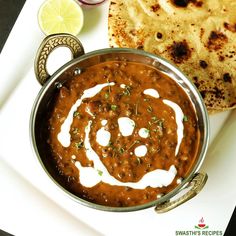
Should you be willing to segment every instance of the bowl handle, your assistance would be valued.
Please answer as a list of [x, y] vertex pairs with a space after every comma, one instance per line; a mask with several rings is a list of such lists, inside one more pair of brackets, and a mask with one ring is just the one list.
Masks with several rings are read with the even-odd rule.
[[180, 192], [189, 188], [191, 189], [189, 190], [180, 197], [178, 199], [171, 201], [171, 200], [164, 202], [160, 204], [155, 207], [155, 211], [158, 213], [163, 213], [171, 210], [189, 200], [198, 194], [201, 190], [205, 184], [208, 178], [207, 174], [205, 173], [196, 173], [192, 179]]
[[76, 58], [84, 54], [84, 49], [79, 39], [74, 36], [70, 34], [53, 34], [46, 37], [41, 44], [37, 52], [35, 60], [34, 68], [36, 77], [40, 84], [43, 85], [50, 77], [46, 67], [47, 60], [49, 55], [55, 48], [63, 46], [67, 47], [71, 50], [73, 58]]

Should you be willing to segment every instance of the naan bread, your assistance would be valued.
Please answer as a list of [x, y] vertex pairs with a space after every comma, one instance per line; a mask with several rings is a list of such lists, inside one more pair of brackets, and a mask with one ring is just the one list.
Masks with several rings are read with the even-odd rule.
[[200, 92], [209, 111], [213, 112], [231, 109], [236, 107], [236, 0], [133, 0], [111, 0], [109, 11], [109, 42], [111, 47], [126, 47], [142, 49], [149, 52], [159, 55], [171, 61], [179, 67], [194, 83]]

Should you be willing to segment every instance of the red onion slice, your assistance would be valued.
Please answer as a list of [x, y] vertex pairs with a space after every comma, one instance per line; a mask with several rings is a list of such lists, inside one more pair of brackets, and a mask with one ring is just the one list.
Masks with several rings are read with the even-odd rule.
[[102, 3], [106, 0], [78, 0], [81, 4], [88, 5], [97, 5]]

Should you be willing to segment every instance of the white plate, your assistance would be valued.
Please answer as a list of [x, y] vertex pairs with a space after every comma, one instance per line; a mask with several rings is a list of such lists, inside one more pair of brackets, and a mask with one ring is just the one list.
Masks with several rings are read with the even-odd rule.
[[[0, 156], [18, 173], [31, 183], [34, 187], [71, 214], [79, 221], [83, 222], [104, 235], [175, 235], [177, 230], [195, 230], [194, 226], [198, 224], [199, 219], [203, 217], [210, 230], [225, 230], [231, 215], [235, 206], [236, 192], [235, 184], [236, 174], [235, 168], [236, 164], [236, 142], [234, 136], [236, 132], [236, 112], [224, 112], [210, 117], [211, 129], [211, 145], [201, 170], [208, 173], [209, 179], [201, 193], [193, 199], [179, 207], [165, 214], [157, 215], [152, 208], [136, 212], [122, 213], [102, 212], [82, 206], [65, 196], [49, 179], [43, 171], [31, 149], [29, 135], [29, 121], [31, 109], [35, 98], [41, 87], [35, 79], [33, 69], [33, 62], [36, 51], [44, 36], [40, 31], [37, 22], [37, 11], [42, 1], [28, 0], [25, 5], [2, 52], [0, 60], [1, 73], [0, 100], [4, 105], [0, 112]], [[85, 10], [85, 26], [79, 37], [83, 44], [86, 52], [101, 48], [108, 47], [107, 28], [108, 1], [103, 5]], [[17, 89], [14, 84], [18, 84]]]

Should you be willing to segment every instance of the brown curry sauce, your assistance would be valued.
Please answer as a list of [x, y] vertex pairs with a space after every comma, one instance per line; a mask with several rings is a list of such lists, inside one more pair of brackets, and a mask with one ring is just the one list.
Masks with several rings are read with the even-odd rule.
[[[199, 130], [194, 109], [187, 95], [181, 87], [174, 81], [154, 68], [140, 64], [128, 62], [105, 62], [86, 69], [79, 75], [63, 84], [54, 100], [51, 114], [46, 124], [46, 128], [48, 137], [47, 141], [50, 152], [48, 158], [53, 160], [54, 168], [58, 174], [58, 178], [62, 178], [66, 189], [79, 197], [94, 203], [115, 207], [139, 205], [152, 201], [174, 189], [178, 184], [176, 180], [186, 178], [196, 161], [199, 142]], [[94, 120], [89, 135], [91, 145], [111, 175], [121, 182], [137, 182], [147, 173], [156, 169], [168, 170], [172, 164], [177, 168], [176, 177], [169, 186], [158, 188], [148, 187], [144, 189], [135, 189], [128, 187], [114, 186], [101, 182], [89, 188], [82, 185], [79, 178], [80, 174], [74, 162], [79, 161], [82, 166], [93, 166], [93, 162], [87, 158], [84, 145], [85, 129], [90, 119]], [[63, 147], [57, 137], [62, 125], [72, 106], [82, 95], [84, 90], [106, 82], [115, 82], [115, 86], [106, 87], [93, 97], [84, 99], [73, 116], [73, 121], [70, 128], [71, 142], [69, 147]], [[162, 99], [167, 99], [179, 104], [184, 114], [184, 135], [178, 153], [175, 157], [175, 150], [177, 142], [176, 124], [174, 111], [163, 103]], [[135, 121], [135, 128], [132, 135], [125, 137], [120, 134], [117, 122], [118, 117], [128, 117]], [[96, 141], [96, 133], [101, 127], [101, 120], [108, 120], [105, 129], [111, 133], [110, 143], [106, 147], [99, 145]], [[134, 156], [134, 148], [141, 144], [145, 145], [148, 151], [145, 156], [140, 157]], [[160, 95], [159, 99], [145, 95], [143, 91], [151, 88], [156, 89]], [[149, 133], [149, 138], [139, 137], [138, 130], [142, 127], [146, 127]], [[92, 117], [86, 112], [88, 109], [94, 116]], [[121, 88], [119, 84], [125, 84], [126, 88]]]

